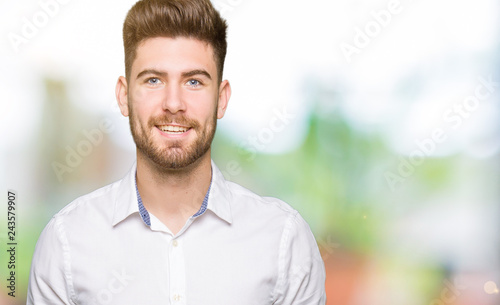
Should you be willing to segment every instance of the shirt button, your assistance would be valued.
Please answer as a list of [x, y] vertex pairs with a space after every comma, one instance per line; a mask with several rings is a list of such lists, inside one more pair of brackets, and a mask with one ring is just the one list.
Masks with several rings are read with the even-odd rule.
[[172, 243], [173, 246], [176, 247], [178, 246], [178, 241], [177, 240], [173, 240]]

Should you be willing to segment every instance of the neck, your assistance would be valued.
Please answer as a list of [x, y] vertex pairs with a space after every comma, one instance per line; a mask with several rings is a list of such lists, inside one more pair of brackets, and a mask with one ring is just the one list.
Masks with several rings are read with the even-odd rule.
[[210, 150], [194, 163], [185, 168], [172, 170], [159, 167], [149, 159], [138, 151], [137, 154], [137, 186], [144, 205], [147, 210], [160, 220], [175, 234], [186, 222], [188, 218], [196, 213], [200, 208], [210, 185], [211, 179], [211, 167]]

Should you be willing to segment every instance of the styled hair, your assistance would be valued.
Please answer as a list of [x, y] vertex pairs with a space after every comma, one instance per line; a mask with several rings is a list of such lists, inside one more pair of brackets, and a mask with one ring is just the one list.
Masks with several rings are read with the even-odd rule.
[[225, 57], [227, 49], [226, 33], [227, 29], [226, 21], [222, 18], [219, 13], [213, 6], [209, 0], [140, 0], [129, 11], [125, 20], [123, 28], [123, 34], [125, 57], [125, 71], [127, 79], [129, 80], [132, 66], [137, 54], [137, 49], [140, 43], [149, 38], [162, 37], [174, 38], [179, 37], [193, 38], [208, 43], [213, 49], [218, 75], [219, 82], [221, 82]]

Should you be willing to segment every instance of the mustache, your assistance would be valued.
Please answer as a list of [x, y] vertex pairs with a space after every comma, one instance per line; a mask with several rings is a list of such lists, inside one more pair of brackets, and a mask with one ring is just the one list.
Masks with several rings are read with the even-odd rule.
[[193, 128], [197, 128], [200, 126], [199, 122], [195, 120], [182, 115], [180, 116], [164, 115], [160, 115], [162, 116], [153, 117], [148, 120], [148, 123], [149, 127], [152, 127], [160, 125], [174, 124], [178, 124], [184, 126]]

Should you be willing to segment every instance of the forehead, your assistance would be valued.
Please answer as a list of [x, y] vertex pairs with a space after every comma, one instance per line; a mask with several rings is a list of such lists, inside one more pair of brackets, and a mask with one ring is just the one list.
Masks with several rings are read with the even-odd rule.
[[132, 75], [137, 75], [141, 70], [153, 68], [166, 71], [167, 73], [184, 72], [191, 69], [206, 69], [215, 79], [216, 73], [216, 64], [212, 46], [208, 43], [197, 39], [184, 37], [168, 38], [170, 37], [156, 37], [147, 39], [141, 42], [137, 48], [136, 57], [132, 65]]

